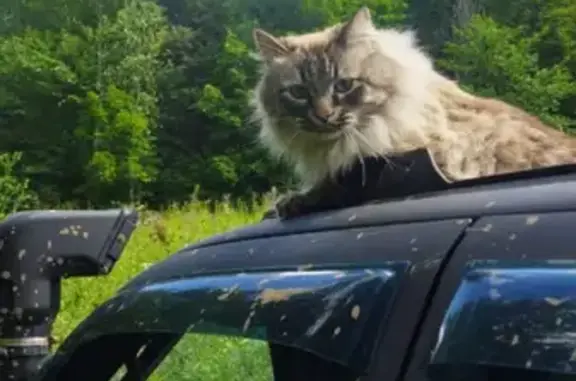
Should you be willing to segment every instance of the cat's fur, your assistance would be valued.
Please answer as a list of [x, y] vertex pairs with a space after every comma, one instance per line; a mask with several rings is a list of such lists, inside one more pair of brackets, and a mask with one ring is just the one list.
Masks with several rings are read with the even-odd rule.
[[[289, 159], [303, 182], [303, 191], [286, 197], [276, 205], [281, 217], [297, 213], [298, 206], [308, 194], [323, 195], [313, 190], [328, 187], [331, 178], [361, 158], [389, 155], [427, 147], [442, 173], [452, 181], [572, 162], [576, 162], [576, 139], [546, 125], [539, 119], [518, 108], [499, 100], [472, 95], [436, 71], [430, 58], [419, 48], [412, 32], [392, 29], [377, 29], [372, 22], [369, 10], [363, 6], [348, 22], [307, 34], [275, 37], [260, 29], [254, 29], [254, 39], [262, 62], [262, 76], [254, 92], [255, 117], [261, 124], [260, 138], [273, 153]], [[353, 78], [353, 88], [347, 92], [350, 82], [336, 80]], [[316, 115], [330, 115], [325, 124]], [[286, 88], [293, 85], [302, 86], [291, 92]], [[303, 100], [307, 89], [308, 101]]]

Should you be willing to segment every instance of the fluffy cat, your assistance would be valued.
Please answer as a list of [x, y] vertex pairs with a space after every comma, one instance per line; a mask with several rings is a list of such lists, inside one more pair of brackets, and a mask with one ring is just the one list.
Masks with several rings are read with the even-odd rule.
[[303, 182], [302, 190], [285, 196], [275, 204], [279, 217], [295, 216], [303, 204], [310, 204], [329, 193], [331, 178], [366, 158], [384, 157], [423, 148], [428, 150], [439, 169], [449, 181], [455, 181], [560, 164], [576, 162], [576, 139], [546, 125], [539, 119], [518, 108], [499, 100], [472, 95], [434, 69], [432, 60], [419, 48], [412, 31], [376, 28], [366, 7], [362, 7], [349, 21], [311, 33], [278, 37], [256, 28], [252, 34], [262, 63], [262, 76], [254, 91], [254, 117], [260, 123], [260, 139], [273, 153], [288, 159]]

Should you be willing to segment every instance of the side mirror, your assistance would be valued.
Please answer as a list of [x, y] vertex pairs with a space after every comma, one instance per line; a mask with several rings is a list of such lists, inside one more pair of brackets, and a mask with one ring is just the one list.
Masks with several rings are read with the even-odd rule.
[[117, 210], [97, 211], [31, 211], [12, 214], [0, 223], [0, 380], [26, 380], [37, 371], [44, 357], [49, 354], [51, 329], [60, 307], [60, 287], [62, 278], [70, 277], [107, 275], [113, 268], [137, 224], [138, 216], [134, 210]]

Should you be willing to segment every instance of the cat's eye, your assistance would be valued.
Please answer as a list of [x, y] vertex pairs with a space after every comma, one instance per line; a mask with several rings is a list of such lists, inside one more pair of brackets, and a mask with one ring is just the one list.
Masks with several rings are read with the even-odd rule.
[[304, 100], [308, 98], [309, 94], [307, 87], [303, 85], [292, 85], [286, 89], [287, 93], [293, 98], [297, 100]]
[[344, 78], [346, 79], [341, 79], [337, 80], [334, 84], [334, 90], [339, 93], [346, 93], [352, 90], [354, 84], [354, 80], [352, 79]]

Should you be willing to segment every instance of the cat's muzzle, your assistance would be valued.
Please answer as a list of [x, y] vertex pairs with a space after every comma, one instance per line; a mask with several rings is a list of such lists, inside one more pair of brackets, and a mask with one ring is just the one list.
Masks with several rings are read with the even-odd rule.
[[306, 131], [318, 134], [332, 134], [339, 135], [343, 126], [343, 123], [338, 123], [338, 119], [337, 115], [333, 114], [330, 115], [326, 118], [315, 115], [312, 111], [308, 113], [307, 122], [309, 122], [302, 125], [302, 126]]

